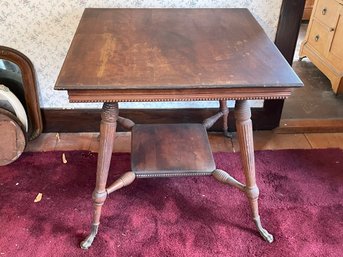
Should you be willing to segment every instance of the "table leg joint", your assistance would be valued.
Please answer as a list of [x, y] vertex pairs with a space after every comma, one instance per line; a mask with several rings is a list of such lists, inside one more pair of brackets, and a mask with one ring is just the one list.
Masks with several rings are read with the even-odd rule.
[[107, 195], [122, 188], [131, 184], [135, 179], [135, 177], [136, 177], [134, 172], [130, 171], [131, 172], [126, 172], [107, 188], [106, 187], [106, 191]]
[[105, 202], [107, 195], [106, 191], [101, 192], [95, 191], [94, 191], [92, 195], [93, 203], [98, 205], [102, 205]]
[[252, 187], [245, 187], [245, 192], [246, 196], [250, 199], [258, 199], [259, 193], [259, 189], [256, 185]]
[[221, 182], [225, 184], [228, 184], [235, 187], [244, 192], [245, 192], [246, 188], [245, 190], [246, 186], [245, 185], [238, 181], [230, 175], [225, 171], [220, 169], [215, 169], [212, 174], [214, 178]]
[[119, 116], [118, 119], [118, 123], [125, 129], [131, 131], [135, 124], [132, 120]]
[[205, 119], [202, 124], [203, 124], [206, 130], [210, 129], [217, 121], [220, 118], [224, 115], [222, 111], [220, 111], [214, 115], [210, 117]]

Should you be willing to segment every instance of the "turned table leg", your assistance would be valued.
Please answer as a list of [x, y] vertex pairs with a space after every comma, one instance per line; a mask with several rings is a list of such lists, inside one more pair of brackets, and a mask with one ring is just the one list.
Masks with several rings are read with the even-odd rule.
[[103, 105], [101, 117], [102, 118], [100, 128], [100, 144], [97, 163], [96, 184], [95, 189], [92, 196], [93, 200], [94, 209], [93, 216], [93, 220], [90, 234], [88, 236], [80, 245], [82, 249], [88, 249], [91, 245], [98, 231], [98, 228], [100, 223], [101, 209], [107, 197], [106, 186], [109, 168], [112, 154], [114, 137], [115, 137], [116, 128], [119, 110], [118, 109], [118, 103], [104, 103]]
[[254, 149], [253, 144], [252, 124], [251, 117], [251, 113], [249, 104], [247, 100], [242, 100], [240, 101], [236, 101], [235, 110], [236, 128], [239, 141], [241, 157], [243, 165], [246, 184], [245, 192], [250, 204], [254, 221], [258, 230], [263, 238], [270, 243], [273, 241], [273, 236], [266, 230], [262, 227], [259, 214], [258, 207], [258, 202], [259, 190], [256, 184], [255, 171]]
[[232, 136], [230, 132], [228, 130], [228, 118], [229, 110], [227, 106], [227, 100], [221, 100], [219, 101], [220, 105], [220, 109], [223, 114], [223, 130], [224, 136], [231, 138], [232, 138]]

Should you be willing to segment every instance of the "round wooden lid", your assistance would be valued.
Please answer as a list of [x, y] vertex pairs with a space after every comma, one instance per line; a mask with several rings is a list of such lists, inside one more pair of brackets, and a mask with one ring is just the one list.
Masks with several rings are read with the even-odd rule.
[[4, 109], [0, 108], [0, 166], [6, 165], [18, 159], [24, 150], [26, 145], [26, 138], [24, 130], [22, 125], [18, 118], [8, 111]]

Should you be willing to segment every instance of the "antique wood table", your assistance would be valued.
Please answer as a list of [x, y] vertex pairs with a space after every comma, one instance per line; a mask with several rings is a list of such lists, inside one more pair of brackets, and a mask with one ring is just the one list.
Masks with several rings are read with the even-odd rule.
[[[273, 242], [273, 236], [262, 227], [258, 210], [258, 199], [259, 191], [256, 183], [251, 115], [248, 99], [283, 99], [290, 95], [293, 88], [299, 87], [303, 84], [247, 9], [85, 9], [55, 86], [56, 90], [67, 90], [70, 102], [104, 102], [100, 130], [100, 145], [97, 168], [95, 189], [93, 193], [94, 211], [91, 233], [81, 244], [82, 249], [90, 247], [98, 230], [102, 206], [108, 194], [131, 183], [136, 177], [196, 175], [212, 174], [218, 180], [236, 187], [245, 193], [251, 206], [253, 219], [262, 237], [269, 242]], [[193, 101], [220, 100], [220, 108], [217, 114], [205, 120], [200, 128], [198, 124], [144, 125], [135, 125], [133, 121], [119, 116], [118, 102], [166, 101]], [[236, 126], [241, 152], [241, 156], [246, 180], [245, 184], [240, 183], [224, 171], [216, 169], [203, 127], [208, 128], [219, 118], [224, 117], [224, 130], [227, 130], [227, 109], [226, 100], [236, 100], [235, 111]], [[132, 171], [126, 173], [111, 185], [106, 187], [117, 122], [124, 127], [132, 130]], [[187, 139], [187, 152], [173, 143], [178, 144]], [[184, 158], [180, 158], [179, 150], [185, 154]], [[155, 147], [142, 147], [145, 145], [154, 145]], [[164, 159], [161, 163], [158, 158]]]

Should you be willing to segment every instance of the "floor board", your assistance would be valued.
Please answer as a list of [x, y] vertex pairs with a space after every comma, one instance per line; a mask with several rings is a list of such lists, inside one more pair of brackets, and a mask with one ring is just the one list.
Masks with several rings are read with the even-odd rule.
[[90, 148], [91, 142], [93, 138], [93, 134], [91, 133], [80, 133], [76, 134], [70, 133], [57, 133], [57, 141], [55, 149], [55, 151], [59, 151], [63, 150], [67, 151], [68, 150], [89, 150]]
[[33, 152], [42, 151], [42, 152], [47, 151], [54, 151], [58, 142], [58, 133], [42, 133], [38, 138], [32, 141], [28, 142], [27, 147], [26, 145], [25, 151], [29, 152]]
[[[255, 150], [267, 150], [290, 149], [332, 148], [343, 148], [343, 133], [317, 133], [295, 134], [280, 134], [273, 131], [254, 131], [254, 144]], [[43, 133], [39, 138], [31, 142], [29, 142], [25, 150], [30, 152], [49, 151], [54, 151], [87, 150], [94, 152], [97, 152], [99, 147], [99, 133]], [[232, 138], [224, 137], [222, 133], [209, 133], [209, 139], [213, 152], [234, 152], [239, 151], [237, 136], [234, 132]], [[114, 142], [114, 152], [130, 152], [131, 148], [131, 137], [129, 132], [118, 132]]]
[[307, 133], [305, 135], [309, 142], [312, 148], [339, 148], [343, 149], [343, 133]]
[[[254, 146], [255, 150], [266, 150], [289, 149], [311, 149], [311, 146], [306, 138], [304, 134], [278, 134], [273, 131], [254, 131]], [[239, 151], [239, 146], [237, 137], [233, 137], [233, 143], [235, 151]]]

